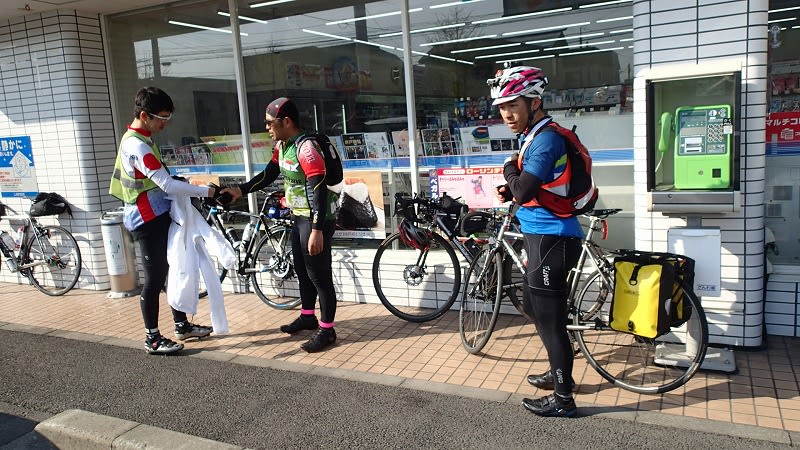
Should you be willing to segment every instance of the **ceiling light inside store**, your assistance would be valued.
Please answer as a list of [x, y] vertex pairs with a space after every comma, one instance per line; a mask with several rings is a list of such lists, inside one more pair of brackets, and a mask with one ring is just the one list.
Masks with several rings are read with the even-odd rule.
[[[268, 22], [264, 20], [254, 18], [246, 16], [239, 15], [238, 18], [242, 20], [245, 20], [258, 23], [267, 24]], [[222, 11], [217, 11], [218, 15], [224, 16], [226, 17], [230, 17], [230, 13]]]
[[257, 8], [262, 7], [291, 2], [296, 0], [273, 0], [271, 1], [262, 2], [251, 4], [248, 6], [251, 8]]
[[365, 41], [357, 39], [352, 39], [353, 42], [362, 44], [367, 45], [383, 48], [390, 50], [395, 50], [402, 51], [402, 49], [387, 45], [377, 43]]
[[790, 7], [772, 10], [769, 10], [768, 13], [770, 14], [775, 13], [788, 11], [792, 10], [796, 10], [800, 9], [800, 6], [796, 6], [794, 7]]
[[[440, 30], [454, 28], [462, 27], [466, 25], [466, 23], [455, 23], [457, 24], [446, 25], [428, 28], [413, 30], [410, 31], [410, 34], [422, 33]], [[384, 34], [377, 36], [380, 38], [398, 36], [402, 35], [402, 32], [398, 32], [394, 33], [390, 33]]]
[[553, 58], [556, 56], [554, 55], [545, 55], [541, 56], [533, 57], [521, 59], [515, 59], [501, 60], [495, 61], [496, 64], [500, 64], [513, 63], [525, 61], [539, 60], [542, 59]]
[[623, 49], [625, 47], [612, 47], [614, 48], [600, 49], [591, 50], [572, 52], [564, 53], [560, 53], [559, 56], [566, 56], [583, 54], [594, 53], [619, 50]]
[[429, 9], [434, 9], [447, 7], [454, 6], [462, 6], [466, 4], [478, 3], [485, 0], [462, 0], [460, 1], [456, 1], [445, 3], [435, 5], [431, 5], [430, 4]]
[[771, 23], [784, 22], [793, 21], [797, 19], [797, 17], [792, 17], [790, 18], [786, 18], [780, 19], [770, 20], [769, 19], [767, 23]]
[[553, 30], [564, 29], [572, 27], [578, 27], [588, 25], [591, 23], [589, 22], [578, 22], [580, 23], [567, 24], [541, 28], [510, 32], [503, 33], [502, 36], [510, 36], [526, 34], [538, 34], [545, 31]]
[[510, 43], [508, 44], [503, 44], [491, 46], [471, 48], [451, 51], [450, 53], [461, 53], [478, 51], [485, 50], [503, 48], [512, 47], [522, 45], [521, 43]]
[[473, 59], [486, 59], [505, 56], [509, 56], [518, 55], [541, 52], [541, 49], [534, 49], [530, 50], [526, 50], [515, 52], [502, 53], [498, 54], [484, 55], [477, 56]]
[[424, 56], [427, 56], [432, 58], [444, 60], [454, 62], [456, 62], [468, 65], [474, 65], [474, 63], [467, 61], [451, 58], [441, 56], [432, 54], [428, 54], [423, 52], [415, 51], [410, 52], [413, 54]]
[[[205, 30], [225, 33], [232, 34], [232, 31], [218, 28], [209, 27], [201, 25], [171, 20], [168, 21], [169, 24], [181, 26], [193, 28]], [[240, 33], [241, 36], [249, 36], [247, 33], [241, 32]]]
[[617, 41], [613, 40], [608, 40], [606, 41], [602, 41], [587, 43], [581, 43], [566, 45], [567, 46], [551, 47], [543, 50], [557, 50], [584, 47], [613, 43]]
[[308, 33], [317, 35], [331, 38], [336, 39], [348, 41], [352, 41], [352, 39], [347, 37], [340, 36], [326, 33], [315, 31], [314, 30], [302, 29], [302, 31]]
[[609, 34], [618, 34], [629, 33], [633, 31], [632, 27], [628, 29], [616, 30], [609, 31]]
[[493, 23], [491, 22], [510, 21], [515, 20], [527, 17], [537, 16], [556, 13], [561, 12], [569, 11], [573, 8], [569, 7], [564, 7], [566, 8], [562, 8], [551, 10], [543, 11], [521, 14], [512, 16], [498, 17], [496, 18], [479, 20], [471, 22], [472, 24]]
[[552, 42], [564, 40], [569, 40], [601, 36], [605, 34], [602, 32], [593, 33], [581, 34], [573, 36], [561, 36], [553, 38], [529, 41], [525, 42], [525, 44], [534, 44]]
[[[400, 11], [394, 11], [390, 12], [377, 14], [366, 16], [351, 18], [328, 22], [324, 25], [334, 25], [354, 22], [364, 20], [386, 17], [398, 15], [402, 12]], [[422, 11], [422, 8], [414, 8], [407, 11], [411, 13]]]
[[609, 1], [579, 6], [580, 9], [598, 7], [608, 6], [623, 3], [629, 3], [633, 0], [611, 0], [613, 1]]
[[477, 40], [484, 39], [496, 38], [498, 36], [495, 34], [491, 34], [493, 35], [478, 36], [467, 38], [463, 38], [451, 40], [435, 42], [425, 43], [420, 44], [421, 47], [430, 46], [442, 45], [446, 44], [459, 43]]
[[610, 22], [628, 20], [632, 19], [632, 16], [622, 16], [624, 17], [620, 17], [605, 19], [600, 19], [595, 22], [597, 23], [606, 23]]

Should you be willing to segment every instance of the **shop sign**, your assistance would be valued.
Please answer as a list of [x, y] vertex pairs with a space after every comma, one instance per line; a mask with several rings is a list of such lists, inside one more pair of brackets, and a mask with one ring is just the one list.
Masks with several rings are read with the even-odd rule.
[[770, 113], [767, 118], [766, 131], [767, 129], [767, 140], [770, 142], [777, 142], [800, 141], [800, 112], [779, 112], [775, 113]]

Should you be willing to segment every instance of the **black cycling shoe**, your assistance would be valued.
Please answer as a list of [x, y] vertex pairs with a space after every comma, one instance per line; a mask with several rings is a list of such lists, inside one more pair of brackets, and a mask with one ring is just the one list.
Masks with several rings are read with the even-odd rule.
[[285, 332], [283, 333], [293, 334], [303, 330], [314, 330], [318, 328], [318, 319], [314, 316], [307, 316], [301, 315], [289, 324], [280, 326], [280, 331]]
[[[554, 382], [554, 378], [551, 370], [549, 370], [543, 374], [535, 375], [528, 375], [527, 378], [528, 383], [540, 389], [553, 390], [555, 386]], [[571, 376], [571, 390], [575, 392], [576, 385], [574, 380]]]
[[334, 328], [318, 328], [316, 332], [311, 336], [309, 340], [301, 345], [302, 349], [309, 353], [317, 352], [325, 349], [334, 344], [337, 338]]
[[539, 416], [546, 417], [571, 417], [575, 416], [577, 412], [577, 408], [572, 398], [568, 399], [566, 402], [554, 395], [549, 395], [538, 399], [534, 399], [524, 398], [522, 402], [523, 407]]

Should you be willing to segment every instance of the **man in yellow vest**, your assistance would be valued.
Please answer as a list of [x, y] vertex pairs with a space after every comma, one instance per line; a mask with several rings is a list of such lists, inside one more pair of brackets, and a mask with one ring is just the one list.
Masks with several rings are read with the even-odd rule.
[[[171, 221], [170, 214], [171, 201], [167, 196], [215, 197], [220, 188], [196, 186], [172, 177], [163, 163], [159, 148], [152, 140], [154, 135], [164, 130], [172, 116], [174, 105], [170, 97], [160, 89], [153, 86], [139, 89], [135, 99], [134, 118], [121, 140], [111, 181], [109, 193], [124, 202], [123, 223], [137, 241], [144, 270], [144, 278], [140, 301], [146, 336], [144, 347], [149, 354], [168, 354], [181, 350], [184, 346], [161, 335], [158, 325], [160, 291], [164, 288], [168, 272], [167, 253], [167, 238]], [[172, 313], [175, 324], [175, 335], [179, 340], [209, 336], [212, 331], [211, 327], [193, 324], [187, 320], [186, 313], [172, 309]]]

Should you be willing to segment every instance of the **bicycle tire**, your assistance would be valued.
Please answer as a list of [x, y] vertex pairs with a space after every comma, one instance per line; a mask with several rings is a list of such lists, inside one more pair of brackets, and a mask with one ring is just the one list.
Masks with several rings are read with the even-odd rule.
[[475, 354], [480, 353], [487, 343], [492, 334], [499, 316], [500, 308], [503, 296], [503, 287], [502, 283], [504, 268], [502, 263], [503, 255], [499, 248], [493, 248], [480, 251], [468, 268], [465, 278], [465, 287], [462, 293], [462, 299], [459, 311], [459, 329], [462, 345], [468, 353]]
[[57, 296], [65, 294], [75, 286], [80, 276], [82, 265], [82, 258], [76, 239], [68, 230], [60, 226], [43, 226], [37, 240], [36, 233], [32, 233], [28, 240], [25, 253], [22, 259], [24, 265], [32, 265], [24, 271], [33, 286], [46, 295]]
[[294, 308], [301, 303], [299, 288], [299, 281], [295, 272], [292, 256], [292, 229], [284, 226], [277, 225], [269, 228], [256, 245], [252, 260], [251, 267], [257, 269], [250, 277], [256, 294], [262, 302], [276, 309], [283, 310]]
[[[657, 338], [645, 338], [613, 330], [608, 325], [609, 310], [614, 288], [606, 282], [600, 272], [596, 271], [588, 277], [575, 301], [572, 311], [572, 332], [587, 362], [603, 377], [616, 386], [639, 394], [657, 394], [671, 391], [685, 384], [700, 368], [708, 346], [708, 327], [706, 318], [699, 299], [681, 280], [679, 288], [691, 306], [691, 315], [686, 323]], [[686, 341], [695, 341], [694, 350], [687, 350]], [[693, 330], [694, 339], [688, 339], [687, 330]]]
[[[452, 246], [446, 239], [437, 233], [431, 233], [431, 244], [426, 250], [419, 250], [405, 244], [400, 237], [399, 232], [394, 232], [379, 245], [373, 261], [372, 272], [374, 286], [381, 303], [394, 315], [409, 322], [420, 323], [439, 318], [452, 307], [456, 300], [461, 286], [461, 270], [460, 263]], [[442, 299], [441, 291], [450, 292]]]

